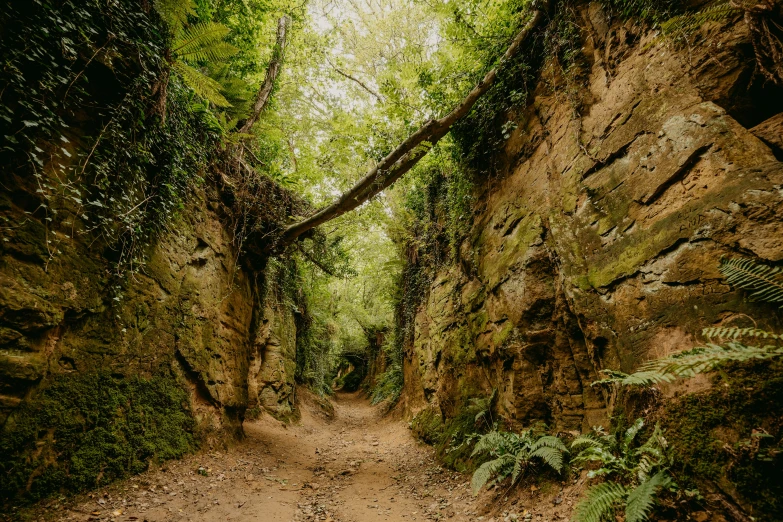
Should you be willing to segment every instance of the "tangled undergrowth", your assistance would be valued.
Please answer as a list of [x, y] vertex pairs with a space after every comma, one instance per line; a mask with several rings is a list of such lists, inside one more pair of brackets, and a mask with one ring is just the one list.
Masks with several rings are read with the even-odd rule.
[[11, 3], [0, 14], [4, 31], [1, 47], [6, 63], [2, 79], [2, 108], [4, 124], [4, 144], [0, 152], [9, 180], [23, 187], [32, 187], [39, 200], [23, 209], [47, 224], [49, 261], [60, 255], [60, 243], [81, 235], [105, 244], [117, 276], [138, 270], [144, 262], [147, 249], [172, 222], [195, 186], [202, 182], [218, 141], [200, 112], [191, 109], [197, 98], [173, 78], [164, 101], [168, 116], [164, 121], [153, 109], [160, 101], [155, 90], [166, 67], [164, 57], [167, 41], [154, 10], [140, 10], [135, 2], [63, 2], [57, 6], [38, 0], [27, 3]]

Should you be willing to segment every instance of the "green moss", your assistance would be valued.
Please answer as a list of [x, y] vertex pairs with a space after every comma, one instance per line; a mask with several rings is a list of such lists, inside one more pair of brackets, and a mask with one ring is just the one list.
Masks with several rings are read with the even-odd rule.
[[470, 328], [464, 324], [458, 328], [448, 348], [447, 358], [454, 367], [461, 367], [471, 362], [475, 361], [476, 354], [473, 339]]
[[492, 337], [492, 341], [495, 346], [502, 346], [510, 337], [514, 330], [514, 324], [510, 321], [506, 321], [502, 324], [501, 329], [495, 332]]
[[444, 423], [439, 441], [435, 446], [438, 459], [447, 467], [461, 472], [472, 471], [475, 467], [471, 457], [473, 446], [471, 435], [478, 432], [476, 417], [477, 413], [476, 408], [466, 407], [459, 411], [457, 415]]
[[[543, 233], [543, 226], [541, 218], [538, 214], [528, 214], [522, 217], [511, 235], [504, 238], [502, 252], [494, 256], [486, 258], [482, 267], [488, 288], [494, 288], [507, 277], [510, 269], [521, 260], [524, 253], [532, 245], [537, 242]], [[512, 222], [518, 218], [510, 216], [507, 222]], [[486, 239], [482, 237], [482, 243], [487, 243]]]
[[150, 463], [180, 457], [195, 448], [194, 423], [188, 408], [188, 395], [170, 376], [116, 378], [104, 372], [84, 375], [72, 374], [58, 375], [35, 397], [25, 402], [8, 421], [0, 439], [0, 473], [4, 478], [0, 487], [0, 498], [34, 500], [58, 492], [74, 492], [102, 485], [127, 475], [145, 471]]
[[439, 413], [432, 408], [428, 408], [418, 413], [411, 422], [410, 426], [414, 436], [419, 439], [428, 444], [434, 445], [441, 440], [443, 429], [443, 421]]
[[[686, 485], [698, 486], [706, 481], [721, 483], [724, 489], [734, 489], [744, 505], [752, 507], [752, 514], [759, 520], [779, 521], [783, 519], [783, 454], [780, 450], [783, 443], [783, 418], [779, 415], [783, 408], [783, 363], [768, 364], [761, 362], [730, 369], [715, 379], [713, 388], [705, 393], [687, 395], [669, 406], [661, 414], [661, 422], [667, 431], [667, 438], [671, 444], [679, 481]], [[754, 430], [763, 430], [772, 437], [759, 438], [753, 435]]]

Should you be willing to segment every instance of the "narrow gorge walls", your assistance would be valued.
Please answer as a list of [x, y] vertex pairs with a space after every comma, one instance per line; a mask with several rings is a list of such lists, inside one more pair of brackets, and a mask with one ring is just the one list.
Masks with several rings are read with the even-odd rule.
[[210, 445], [241, 435], [244, 416], [264, 411], [283, 418], [293, 413], [296, 330], [293, 305], [276, 284], [275, 267], [242, 265], [216, 189], [208, 187], [200, 191], [171, 226], [176, 232], [163, 235], [151, 249], [147, 265], [118, 288], [111, 285], [109, 261], [87, 239], [77, 237], [57, 243], [62, 252], [55, 260], [50, 259], [45, 238], [70, 232], [25, 214], [24, 202], [32, 198], [20, 184], [14, 191], [2, 193], [0, 207], [4, 222], [18, 224], [4, 232], [0, 270], [0, 382], [3, 495], [14, 495], [23, 490], [36, 497], [62, 488], [75, 489], [103, 484], [126, 473], [145, 469], [149, 461], [180, 456], [203, 443]]
[[584, 430], [607, 421], [612, 403], [590, 385], [605, 367], [630, 371], [646, 360], [696, 345], [703, 326], [742, 323], [744, 313], [764, 320], [762, 327], [779, 327], [770, 309], [744, 300], [743, 295], [726, 285], [717, 269], [721, 256], [746, 256], [769, 262], [783, 261], [783, 166], [772, 129], [779, 125], [780, 91], [752, 80], [753, 55], [744, 23], [712, 24], [702, 36], [708, 43], [683, 49], [636, 24], [613, 22], [595, 2], [581, 10], [583, 76], [568, 80], [558, 74], [543, 77], [529, 96], [528, 108], [511, 118], [517, 127], [493, 159], [499, 167], [482, 172], [472, 226], [451, 264], [438, 269], [416, 308], [405, 358], [407, 407], [416, 410], [428, 404], [449, 417], [470, 397], [499, 391], [499, 412], [523, 425], [542, 419], [558, 430]]

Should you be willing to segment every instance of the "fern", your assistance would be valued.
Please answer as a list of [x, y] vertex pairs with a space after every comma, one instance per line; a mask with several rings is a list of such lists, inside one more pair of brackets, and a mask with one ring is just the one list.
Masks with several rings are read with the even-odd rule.
[[598, 438], [591, 434], [585, 434], [576, 437], [571, 443], [571, 449], [586, 448], [602, 448], [603, 446], [602, 442]]
[[520, 452], [516, 456], [514, 460], [514, 465], [512, 473], [512, 484], [516, 483], [521, 475], [523, 470], [526, 469], [529, 463], [528, 455], [524, 453]]
[[190, 88], [200, 97], [219, 107], [228, 107], [230, 104], [221, 93], [221, 85], [216, 81], [200, 72], [199, 70], [181, 61], [176, 61], [172, 64], [172, 68], [182, 77], [184, 84]]
[[154, 7], [161, 17], [168, 25], [172, 36], [171, 53], [171, 68], [181, 77], [184, 84], [191, 89], [200, 97], [220, 108], [230, 107], [231, 104], [222, 93], [224, 86], [195, 67], [207, 63], [221, 63], [236, 53], [238, 49], [224, 40], [230, 31], [226, 26], [215, 22], [206, 22], [187, 25], [188, 17], [195, 14], [193, 0], [155, 0]]
[[692, 33], [701, 27], [705, 23], [713, 21], [721, 21], [738, 15], [742, 12], [740, 8], [735, 7], [728, 1], [712, 2], [712, 4], [700, 10], [688, 12], [678, 16], [676, 16], [661, 24], [661, 31], [663, 35], [667, 37], [680, 38], [684, 37]]
[[648, 439], [647, 442], [635, 451], [635, 455], [638, 459], [635, 470], [637, 480], [641, 483], [646, 481], [655, 470], [665, 468], [669, 465], [669, 461], [667, 453], [668, 443], [658, 425], [657, 424], [652, 434]]
[[484, 453], [488, 453], [503, 445], [505, 443], [505, 439], [502, 433], [497, 431], [492, 431], [482, 436], [475, 445], [471, 456], [476, 456]]
[[179, 58], [191, 62], [221, 62], [235, 54], [239, 49], [224, 41], [225, 37], [230, 33], [230, 29], [220, 23], [212, 22], [204, 22], [182, 28], [177, 34], [172, 47], [173, 52]]
[[610, 521], [615, 520], [613, 516], [619, 504], [624, 501], [628, 493], [626, 489], [623, 485], [613, 482], [607, 482], [597, 485], [589, 489], [585, 499], [577, 505], [575, 515], [575, 522], [597, 522]]
[[472, 456], [487, 454], [493, 459], [481, 465], [476, 471], [471, 482], [475, 494], [493, 477], [500, 481], [511, 474], [512, 484], [517, 482], [524, 472], [537, 461], [542, 462], [552, 468], [559, 473], [563, 471], [565, 456], [568, 452], [568, 447], [557, 437], [543, 434], [540, 428], [531, 428], [520, 433], [502, 432], [495, 430], [480, 437], [473, 450]]
[[606, 437], [598, 438], [589, 434], [577, 437], [571, 444], [571, 449], [574, 450], [582, 449], [578, 453], [571, 461], [576, 464], [584, 462], [599, 462], [603, 465], [599, 470], [590, 472], [590, 476], [594, 476], [611, 473], [617, 460], [612, 451], [616, 448], [616, 440], [612, 437]]
[[710, 327], [702, 329], [702, 335], [708, 339], [730, 340], [734, 340], [746, 338], [756, 338], [776, 340], [783, 340], [783, 335], [781, 335], [755, 328], [723, 327]]
[[539, 458], [552, 468], [559, 473], [562, 472], [564, 456], [564, 452], [557, 448], [542, 446], [530, 452], [528, 459]]
[[514, 457], [510, 455], [504, 455], [496, 459], [483, 463], [474, 473], [471, 480], [471, 487], [474, 495], [491, 479], [497, 475], [499, 475], [503, 469], [515, 463]]
[[494, 388], [492, 394], [487, 398], [474, 398], [470, 399], [469, 411], [475, 411], [474, 422], [477, 426], [482, 419], [487, 427], [491, 427], [492, 423], [492, 410], [497, 401], [497, 388]]
[[765, 346], [749, 346], [736, 342], [730, 342], [723, 346], [711, 343], [704, 347], [699, 347], [689, 350], [673, 354], [665, 358], [654, 360], [644, 364], [641, 368], [641, 372], [658, 372], [665, 375], [672, 375], [678, 377], [690, 377], [712, 370], [719, 365], [728, 361], [744, 362], [753, 359], [768, 359], [783, 355], [783, 347], [771, 345]]
[[644, 425], [643, 419], [639, 418], [626, 431], [623, 438], [623, 448], [628, 449], [634, 441], [637, 435]]
[[729, 284], [752, 291], [751, 297], [761, 301], [772, 303], [782, 303], [783, 308], [783, 272], [780, 267], [772, 267], [756, 263], [752, 260], [739, 258], [725, 259], [721, 259], [719, 269]]
[[655, 497], [661, 488], [672, 486], [671, 478], [667, 470], [671, 463], [668, 451], [668, 444], [660, 428], [657, 424], [652, 433], [641, 446], [636, 439], [644, 425], [643, 419], [638, 419], [627, 430], [609, 435], [605, 434], [599, 429], [593, 429], [597, 434], [588, 434], [577, 437], [571, 444], [571, 449], [582, 448], [572, 462], [597, 461], [601, 463], [601, 467], [595, 471], [591, 471], [588, 476], [593, 477], [601, 475], [607, 476], [610, 480], [594, 487], [589, 490], [585, 499], [577, 506], [575, 521], [580, 522], [589, 522], [605, 520], [612, 520], [616, 511], [624, 502], [626, 522], [641, 522], [647, 519], [653, 508]]
[[194, 0], [155, 0], [153, 5], [163, 21], [167, 23], [172, 32], [186, 24], [189, 16], [196, 16]]
[[565, 453], [569, 451], [563, 442], [559, 437], [548, 435], [546, 435], [541, 437], [531, 446], [531, 450], [535, 450], [542, 447], [546, 447], [555, 449]]
[[689, 378], [702, 373], [708, 372], [729, 361], [738, 362], [776, 358], [783, 356], [783, 347], [775, 345], [757, 346], [750, 346], [737, 342], [730, 342], [725, 345], [710, 344], [706, 346], [676, 353], [664, 358], [651, 361], [642, 365], [639, 371], [629, 375], [618, 372], [612, 372], [611, 377], [592, 384], [617, 383], [625, 386], [632, 385], [640, 385], [645, 386], [665, 382], [672, 382], [680, 378]]
[[[606, 378], [593, 383], [593, 385], [616, 383], [623, 385], [637, 385], [646, 386], [667, 382], [672, 382], [680, 378], [687, 378], [710, 371], [727, 361], [741, 362], [757, 359], [769, 359], [783, 356], [783, 348], [780, 343], [761, 346], [750, 346], [737, 340], [750, 338], [777, 341], [783, 340], [783, 335], [755, 328], [723, 327], [712, 327], [703, 329], [703, 335], [709, 340], [729, 340], [725, 345], [716, 344], [711, 342], [704, 346], [682, 351], [657, 360], [650, 361], [642, 365], [636, 373], [628, 374], [613, 370], [602, 370]], [[720, 263], [719, 269], [729, 283], [737, 287], [753, 291], [751, 297], [763, 301], [776, 304], [783, 303], [783, 270], [779, 267], [761, 265], [749, 259], [724, 259]]]
[[678, 379], [676, 375], [665, 374], [655, 371], [639, 371], [632, 374], [628, 374], [614, 370], [605, 369], [600, 372], [606, 376], [606, 378], [592, 382], [590, 386], [596, 386], [617, 383], [626, 386], [648, 386], [665, 382], [672, 382]]
[[671, 483], [671, 478], [667, 472], [662, 470], [657, 473], [649, 479], [640, 484], [629, 493], [626, 501], [625, 518], [625, 522], [643, 522], [647, 520], [655, 503], [655, 498], [659, 489], [669, 486]]

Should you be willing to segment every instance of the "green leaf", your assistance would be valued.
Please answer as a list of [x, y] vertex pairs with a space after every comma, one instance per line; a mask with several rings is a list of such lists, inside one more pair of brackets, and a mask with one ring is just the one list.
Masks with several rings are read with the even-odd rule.
[[225, 60], [238, 52], [237, 48], [223, 40], [230, 33], [230, 29], [222, 24], [214, 22], [204, 22], [180, 29], [172, 45], [175, 56], [189, 62], [220, 62]]
[[662, 470], [655, 475], [632, 490], [628, 496], [625, 513], [626, 522], [643, 522], [647, 520], [655, 503], [655, 497], [659, 489], [667, 486], [671, 484], [671, 478], [667, 472]]
[[783, 274], [780, 267], [773, 267], [759, 264], [752, 260], [739, 258], [729, 259], [721, 259], [719, 269], [726, 279], [728, 283], [743, 289], [754, 291], [751, 295], [755, 299], [771, 303], [780, 303], [783, 308]]
[[496, 459], [483, 463], [473, 474], [471, 482], [471, 487], [474, 495], [477, 495], [480, 489], [492, 478], [501, 473], [503, 469], [514, 465], [515, 461], [514, 457], [510, 455], [504, 455]]
[[221, 93], [221, 86], [219, 83], [205, 75], [197, 69], [183, 62], [178, 61], [173, 64], [173, 69], [179, 74], [186, 86], [190, 88], [199, 96], [219, 107], [228, 107], [230, 104]]
[[619, 504], [627, 497], [628, 493], [623, 485], [613, 482], [605, 482], [589, 489], [587, 493], [586, 498], [577, 505], [575, 513], [575, 522], [595, 522], [614, 521], [613, 516]]
[[530, 458], [536, 457], [541, 459], [552, 468], [559, 473], [563, 470], [563, 452], [558, 448], [543, 446], [538, 448], [530, 453]]

